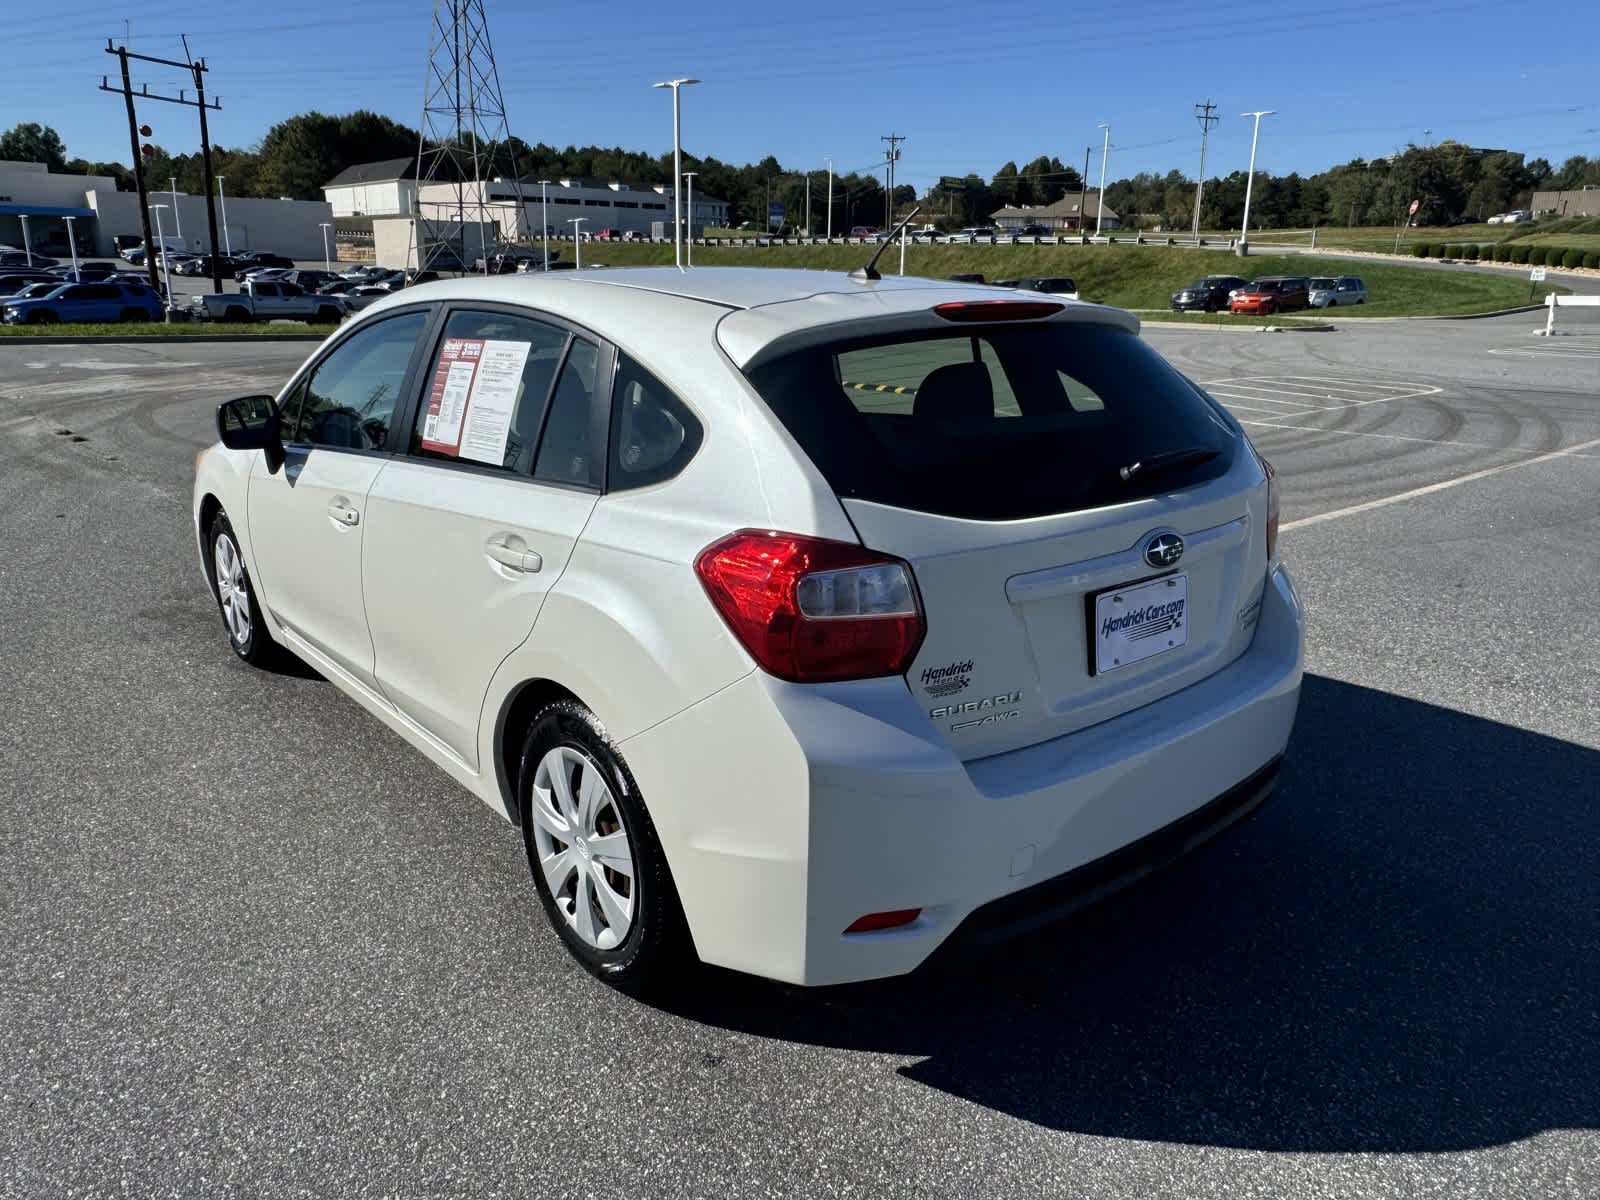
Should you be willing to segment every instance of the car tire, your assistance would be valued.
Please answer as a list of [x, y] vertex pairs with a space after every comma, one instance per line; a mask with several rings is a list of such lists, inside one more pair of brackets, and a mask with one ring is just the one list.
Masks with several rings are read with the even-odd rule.
[[36, 310], [28, 313], [27, 323], [39, 325], [60, 323], [57, 314], [49, 310]]
[[223, 314], [222, 321], [229, 323], [247, 323], [251, 318], [248, 310], [238, 305], [231, 305], [226, 308]]
[[337, 324], [340, 319], [340, 310], [331, 306], [322, 306], [317, 311], [316, 322], [320, 324]]
[[144, 310], [130, 307], [122, 310], [119, 319], [122, 323], [129, 323], [145, 321], [150, 319], [148, 315]]
[[253, 584], [246, 569], [238, 539], [225, 512], [219, 510], [212, 522], [207, 537], [207, 570], [231, 648], [239, 658], [253, 666], [268, 669], [280, 661], [284, 653], [265, 626]]
[[525, 738], [519, 763], [517, 793], [529, 869], [546, 916], [570, 953], [597, 978], [632, 995], [660, 995], [668, 992], [694, 960], [682, 910], [657, 833], [635, 781], [619, 751], [593, 713], [575, 699], [549, 703], [534, 716]]

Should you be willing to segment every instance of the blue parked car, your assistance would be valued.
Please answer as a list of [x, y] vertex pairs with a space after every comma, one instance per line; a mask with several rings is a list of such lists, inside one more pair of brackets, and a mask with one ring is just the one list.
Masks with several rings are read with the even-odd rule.
[[152, 290], [107, 282], [99, 283], [65, 284], [40, 298], [0, 300], [0, 318], [7, 324], [51, 324], [61, 322], [108, 322], [161, 320], [163, 313], [161, 297]]

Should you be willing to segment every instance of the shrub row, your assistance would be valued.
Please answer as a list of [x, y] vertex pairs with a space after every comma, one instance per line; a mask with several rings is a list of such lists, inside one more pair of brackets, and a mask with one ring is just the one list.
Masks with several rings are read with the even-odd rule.
[[1414, 257], [1451, 258], [1467, 261], [1490, 261], [1520, 265], [1572, 268], [1584, 267], [1593, 269], [1600, 266], [1600, 252], [1564, 247], [1501, 243], [1492, 245], [1427, 243], [1414, 243], [1410, 249]]

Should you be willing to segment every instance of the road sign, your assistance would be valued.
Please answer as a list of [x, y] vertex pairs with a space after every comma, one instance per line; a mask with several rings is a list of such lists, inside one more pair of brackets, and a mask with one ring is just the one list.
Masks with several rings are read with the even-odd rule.
[[1408, 214], [1414, 216], [1417, 212], [1420, 206], [1420, 201], [1414, 198], [1409, 205]]
[[1530, 282], [1536, 283], [1545, 281], [1546, 277], [1546, 269], [1543, 267], [1535, 267], [1530, 269]]
[[783, 202], [770, 202], [768, 206], [768, 216], [769, 224], [781, 224], [785, 216], [785, 206]]

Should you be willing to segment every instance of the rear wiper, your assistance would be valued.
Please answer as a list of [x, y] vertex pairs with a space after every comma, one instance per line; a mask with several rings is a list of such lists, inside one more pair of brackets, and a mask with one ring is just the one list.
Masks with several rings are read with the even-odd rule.
[[1220, 450], [1212, 448], [1194, 447], [1165, 452], [1120, 467], [1118, 472], [1123, 482], [1131, 482], [1137, 476], [1149, 476], [1186, 466], [1195, 465], [1212, 460], [1220, 455]]

